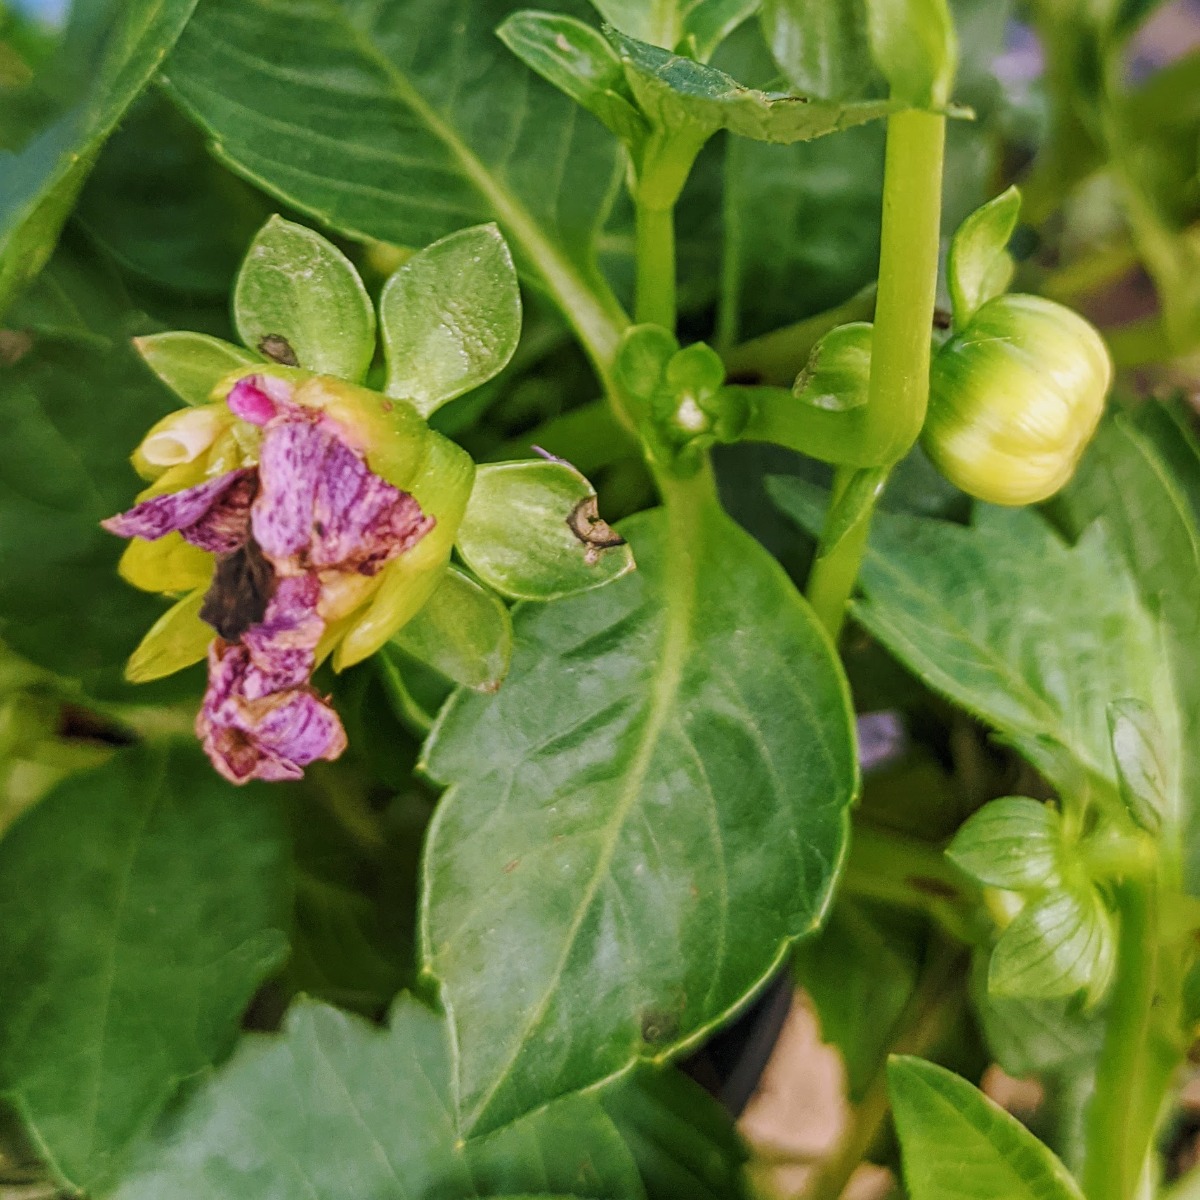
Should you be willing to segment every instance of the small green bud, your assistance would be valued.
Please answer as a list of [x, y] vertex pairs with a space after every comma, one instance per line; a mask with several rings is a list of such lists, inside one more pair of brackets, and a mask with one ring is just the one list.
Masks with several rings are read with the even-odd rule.
[[922, 446], [944, 475], [963, 491], [982, 500], [1003, 506], [1041, 502], [1058, 492], [1070, 478], [1101, 417], [1114, 370], [1102, 337], [1090, 323], [1063, 305], [1038, 297], [1010, 293], [990, 300], [938, 352], [932, 364], [929, 414], [922, 435]]

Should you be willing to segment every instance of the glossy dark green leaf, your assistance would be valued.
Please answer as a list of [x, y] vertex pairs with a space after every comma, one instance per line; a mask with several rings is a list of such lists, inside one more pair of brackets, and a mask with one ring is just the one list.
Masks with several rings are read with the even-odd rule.
[[637, 1169], [618, 1131], [595, 1097], [570, 1097], [493, 1138], [462, 1145], [452, 1120], [450, 1046], [444, 1020], [404, 993], [394, 1004], [388, 1028], [380, 1028], [333, 1008], [302, 999], [291, 1007], [280, 1035], [247, 1035], [229, 1063], [208, 1081], [150, 1137], [113, 1200], [208, 1200], [216, 1188], [224, 1200], [375, 1200], [390, 1195], [478, 1197], [525, 1194], [561, 1194], [612, 1200], [643, 1197]]
[[113, 1181], [133, 1140], [152, 1122], [181, 1083], [226, 1052], [256, 985], [283, 959], [286, 912], [286, 834], [268, 788], [236, 789], [219, 778], [194, 746], [124, 750], [103, 767], [67, 780], [9, 830], [0, 847], [0, 1082], [57, 1178], [89, 1191]]
[[937, 1065], [911, 1057], [894, 1057], [889, 1064], [889, 1090], [903, 1154], [905, 1183], [912, 1200], [1058, 1200], [1083, 1200], [1083, 1195], [1059, 1159], [1016, 1120], [967, 1081]]
[[859, 1100], [876, 1075], [881, 1059], [891, 1044], [894, 1029], [916, 986], [920, 965], [919, 947], [854, 905], [839, 900], [826, 926], [816, 935], [801, 942], [793, 956], [794, 975], [815, 1006], [823, 1042], [836, 1047], [845, 1065], [847, 1085], [852, 1099]]
[[1141, 828], [1151, 833], [1159, 832], [1165, 814], [1173, 814], [1176, 807], [1176, 785], [1162, 728], [1153, 710], [1142, 702], [1131, 700], [1117, 700], [1108, 708], [1113, 751], [1121, 796], [1130, 815]]
[[955, 326], [962, 329], [978, 308], [1007, 289], [1013, 277], [1014, 263], [1007, 250], [1007, 245], [1016, 227], [1021, 201], [1020, 194], [1015, 187], [1011, 187], [970, 215], [956, 231], [951, 243], [947, 265], [948, 283], [952, 300]]
[[[1059, 787], [1070, 790], [1089, 777], [1112, 791], [1117, 786], [1105, 711], [1115, 698], [1137, 698], [1152, 706], [1168, 730], [1178, 721], [1167, 662], [1157, 624], [1142, 601], [1116, 547], [1101, 527], [1091, 527], [1074, 547], [1065, 545], [1042, 519], [1028, 510], [1001, 510], [978, 505], [973, 527], [888, 514], [877, 515], [861, 579], [866, 598], [855, 605], [855, 617], [926, 683], [995, 728]], [[770, 488], [778, 504], [810, 528], [818, 517], [802, 484], [778, 479]], [[1168, 742], [1178, 756], [1177, 733]]]
[[624, 523], [640, 570], [607, 587], [546, 606], [521, 606], [516, 615], [516, 650], [509, 678], [494, 698], [459, 694], [444, 711], [425, 752], [428, 773], [451, 786], [439, 806], [426, 851], [423, 932], [427, 969], [441, 981], [459, 1052], [457, 1094], [462, 1125], [478, 1132], [504, 1124], [558, 1094], [597, 1083], [642, 1058], [660, 1059], [699, 1038], [766, 979], [790, 940], [812, 928], [823, 911], [845, 845], [847, 805], [856, 788], [845, 686], [831, 648], [809, 610], [766, 551], [714, 511], [687, 513], [672, 533], [661, 510]]
[[238, 276], [233, 297], [234, 319], [244, 345], [268, 353], [269, 340], [283, 338], [296, 361], [286, 364], [355, 382], [361, 381], [375, 353], [375, 310], [357, 271], [342, 252], [321, 235], [304, 226], [273, 216], [264, 226], [251, 245]]
[[388, 367], [386, 394], [408, 400], [426, 417], [448, 401], [494, 377], [512, 358], [520, 337], [522, 313], [518, 281], [509, 248], [498, 228], [493, 224], [458, 231], [421, 250], [408, 259], [386, 283], [380, 301], [380, 324]]
[[692, 131], [702, 139], [723, 128], [748, 139], [785, 144], [810, 140], [886, 116], [893, 106], [888, 101], [849, 99], [826, 100], [758, 90], [744, 86], [724, 72], [613, 31], [609, 35], [621, 56], [629, 85], [643, 111], [654, 124], [669, 130]]
[[49, 259], [62, 226], [101, 147], [129, 106], [148, 84], [194, 10], [197, 0], [131, 0], [110, 10], [114, 24], [90, 61], [70, 64], [72, 88], [42, 127], [31, 134], [17, 152], [0, 151], [0, 313]]
[[825, 98], [863, 94], [875, 71], [867, 34], [867, 7], [861, 0], [826, 0], [822, 3], [812, 3], [808, 0], [764, 0], [761, 13], [763, 32], [773, 57], [793, 87], [799, 92]]
[[507, 609], [499, 597], [452, 566], [447, 569], [436, 590], [414, 619], [404, 626], [393, 640], [404, 652], [438, 671], [455, 683], [481, 691], [496, 691], [507, 672], [512, 652], [512, 625]]
[[607, 128], [628, 144], [636, 145], [647, 132], [647, 127], [629, 95], [620, 59], [611, 45], [596, 28], [574, 18], [559, 14], [522, 10], [510, 16], [497, 30], [497, 35], [524, 63], [604, 123]]
[[742, 1170], [748, 1154], [727, 1110], [681, 1070], [641, 1067], [628, 1078], [600, 1091], [599, 1099], [635, 1158], [649, 1200], [677, 1200], [685, 1195], [690, 1200], [747, 1200], [747, 1186]]
[[[135, 591], [116, 575], [123, 542], [100, 528], [99, 521], [129, 507], [141, 486], [127, 459], [152, 424], [179, 404], [152, 376], [127, 342], [123, 324], [125, 301], [118, 290], [98, 286], [84, 314], [62, 287], [73, 287], [72, 262], [60, 255], [38, 282], [47, 299], [43, 319], [61, 302], [52, 333], [30, 332], [26, 351], [0, 373], [0, 634], [16, 651], [37, 664], [79, 681], [93, 695], [151, 700], [154, 693], [133, 691], [121, 681], [124, 663], [165, 607], [161, 600]], [[38, 319], [36, 296], [14, 309], [13, 323]], [[96, 271], [83, 272], [90, 286]]]
[[382, 7], [368, 0], [215, 0], [202, 6], [179, 42], [165, 75], [175, 97], [211, 136], [214, 152], [237, 172], [340, 233], [402, 245], [423, 246], [464, 226], [497, 220], [523, 268], [545, 284], [595, 351], [607, 355], [618, 334], [620, 311], [593, 265], [593, 237], [605, 218], [621, 169], [613, 138], [593, 122], [580, 120], [574, 103], [532, 75], [493, 34], [511, 8], [502, 0], [405, 0]]
[[1005, 797], [990, 802], [970, 817], [959, 830], [945, 853], [963, 870], [984, 885], [1013, 890], [1058, 886], [1062, 881], [1064, 857], [1067, 852], [1059, 813], [1050, 805], [1025, 797]]

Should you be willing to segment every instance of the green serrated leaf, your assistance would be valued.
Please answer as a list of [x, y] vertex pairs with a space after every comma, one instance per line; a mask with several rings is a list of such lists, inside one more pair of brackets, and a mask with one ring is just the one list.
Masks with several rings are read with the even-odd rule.
[[134, 340], [134, 345], [152, 371], [181, 398], [189, 404], [199, 405], [211, 402], [215, 385], [234, 372], [263, 361], [259, 355], [205, 334], [180, 331], [149, 335]]
[[[401, 0], [383, 7], [365, 0], [292, 0], [282, 21], [276, 0], [214, 0], [201, 6], [173, 54], [165, 77], [175, 98], [210, 134], [217, 157], [259, 186], [341, 233], [403, 246], [423, 246], [467, 225], [496, 220], [509, 240], [521, 270], [550, 291], [594, 355], [608, 360], [624, 322], [623, 312], [594, 265], [594, 243], [620, 179], [619, 146], [593, 122], [579, 121], [577, 106], [520, 64], [493, 32], [512, 11], [506, 0]], [[412, 30], [454, 30], [454, 36], [426, 39], [412, 36]]]
[[525, 64], [599, 119], [612, 132], [632, 147], [638, 145], [648, 129], [630, 98], [620, 60], [613, 48], [598, 30], [571, 17], [553, 13], [522, 11], [512, 15], [498, 28], [497, 35]]
[[279, 359], [279, 351], [270, 351], [269, 340], [283, 338], [296, 361], [285, 364], [359, 383], [363, 378], [375, 352], [375, 311], [360, 277], [346, 256], [321, 235], [305, 227], [273, 215], [251, 245], [236, 282], [233, 301], [235, 325], [245, 344]]
[[408, 400], [426, 417], [446, 402], [494, 377], [510, 361], [519, 340], [521, 327], [521, 301], [517, 277], [508, 246], [496, 225], [492, 224], [457, 231], [411, 256], [387, 282], [380, 300], [380, 322], [388, 365], [386, 394]]
[[469, 567], [485, 584], [506, 596], [529, 600], [552, 600], [605, 585], [634, 569], [634, 558], [626, 542], [599, 517], [594, 489], [583, 475], [562, 461], [522, 461], [480, 465], [455, 545]]
[[1019, 1122], [965, 1080], [939, 1066], [916, 1058], [897, 1056], [890, 1059], [888, 1072], [889, 1090], [903, 1155], [905, 1183], [912, 1200], [1057, 1200], [1085, 1200], [1063, 1163]]
[[1115, 963], [1116, 941], [1112, 918], [1097, 890], [1086, 884], [1073, 890], [1059, 889], [1030, 900], [1001, 936], [992, 953], [988, 978], [988, 990], [998, 995], [1040, 999], [1063, 997], [1085, 989], [1094, 1000], [1107, 988]]
[[224, 1200], [266, 1200], [301, 1195], [313, 1200], [375, 1200], [388, 1195], [481, 1197], [560, 1194], [614, 1200], [644, 1197], [636, 1167], [619, 1133], [595, 1097], [570, 1097], [487, 1141], [462, 1143], [454, 1124], [451, 1097], [452, 1059], [444, 1019], [403, 993], [394, 1006], [386, 1029], [330, 1007], [301, 999], [290, 1008], [280, 1035], [248, 1035], [232, 1059], [162, 1124], [149, 1140], [112, 1200], [207, 1200], [217, 1179]]
[[784, 144], [810, 140], [886, 116], [895, 106], [888, 101], [866, 100], [824, 100], [748, 88], [719, 70], [610, 30], [609, 34], [625, 66], [627, 81], [640, 107], [654, 125], [679, 134], [690, 134], [698, 143], [722, 129], [750, 139]]
[[[875, 517], [862, 578], [865, 599], [854, 606], [855, 616], [928, 685], [994, 727], [1063, 791], [1072, 791], [1088, 778], [1114, 792], [1116, 785], [1105, 707], [1111, 698], [1136, 697], [1162, 713], [1171, 707], [1171, 674], [1158, 629], [1104, 528], [1091, 527], [1075, 546], [1066, 546], [1034, 512], [977, 506], [974, 527], [884, 513]], [[809, 529], [820, 520], [802, 483], [782, 479], [769, 481], [769, 491], [781, 507]]]
[[985, 885], [1012, 890], [1056, 887], [1062, 883], [1064, 847], [1060, 815], [1050, 805], [1024, 797], [1005, 797], [990, 802], [969, 818], [959, 830], [946, 853], [962, 870]]
[[[429, 775], [451, 786], [438, 808], [426, 849], [422, 923], [426, 970], [439, 979], [459, 1051], [457, 1094], [463, 1126], [481, 1134], [560, 1094], [617, 1074], [639, 1057], [659, 1059], [693, 1042], [744, 1000], [770, 973], [790, 940], [813, 927], [824, 909], [846, 838], [846, 808], [857, 787], [846, 694], [834, 653], [807, 606], [766, 551], [716, 512], [678, 514], [674, 530], [659, 511], [632, 518], [624, 527], [640, 569], [611, 586], [550, 605], [522, 606], [515, 613], [516, 648], [509, 678], [494, 698], [460, 693], [443, 712], [424, 754]], [[484, 889], [490, 900], [483, 910], [470, 900]]]
[[854, 322], [838, 326], [822, 337], [813, 350], [805, 367], [794, 383], [793, 394], [803, 403], [828, 411], [844, 411], [866, 405], [868, 397], [873, 327], [869, 322]]
[[889, 82], [893, 99], [914, 107], [942, 110], [948, 105], [958, 63], [958, 46], [954, 23], [947, 0], [865, 0], [871, 49], [877, 64]]
[[1130, 815], [1141, 828], [1153, 834], [1160, 830], [1164, 816], [1175, 811], [1174, 787], [1163, 730], [1152, 708], [1138, 700], [1116, 700], [1108, 707], [1113, 752], [1121, 796]]
[[1014, 263], [1006, 247], [1016, 227], [1022, 198], [1016, 187], [1012, 186], [974, 212], [960, 225], [951, 242], [947, 265], [948, 282], [951, 295], [955, 328], [961, 329], [984, 303], [1005, 291], [1013, 279]]
[[183, 1080], [207, 1067], [229, 1049], [244, 1009], [257, 986], [285, 955], [286, 835], [267, 788], [236, 789], [219, 778], [194, 745], [123, 750], [104, 766], [64, 782], [12, 827], [0, 844], [0, 1044], [0, 1091], [10, 1097], [58, 1180], [97, 1193], [119, 1174], [131, 1144], [157, 1116]]
[[95, 39], [88, 63], [65, 60], [60, 69], [75, 91], [55, 107], [49, 118], [16, 152], [0, 150], [0, 314], [50, 258], [62, 226], [99, 151], [127, 109], [148, 84], [191, 16], [197, 0], [131, 0], [113, 8], [112, 27]]
[[501, 684], [508, 669], [512, 648], [512, 626], [508, 611], [498, 597], [452, 566], [445, 573], [436, 590], [415, 618], [404, 627], [394, 640], [404, 652], [431, 667], [457, 684], [485, 692], [495, 691]]

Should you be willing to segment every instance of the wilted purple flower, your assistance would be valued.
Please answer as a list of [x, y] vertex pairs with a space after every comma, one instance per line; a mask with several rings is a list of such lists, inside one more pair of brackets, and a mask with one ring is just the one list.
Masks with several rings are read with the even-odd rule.
[[155, 496], [102, 524], [116, 535], [154, 540], [177, 530], [190, 543], [217, 555], [216, 569], [200, 615], [220, 634], [208, 648], [209, 680], [196, 731], [217, 770], [231, 781], [295, 779], [315, 759], [334, 759], [346, 748], [345, 734], [337, 714], [309, 685], [327, 620], [340, 614], [349, 577], [375, 576], [385, 564], [417, 543], [435, 524], [412, 497], [375, 475], [324, 413], [292, 403], [290, 385], [276, 377], [258, 376], [238, 381], [227, 400], [233, 414], [263, 430], [257, 465], [232, 471], [182, 491]]

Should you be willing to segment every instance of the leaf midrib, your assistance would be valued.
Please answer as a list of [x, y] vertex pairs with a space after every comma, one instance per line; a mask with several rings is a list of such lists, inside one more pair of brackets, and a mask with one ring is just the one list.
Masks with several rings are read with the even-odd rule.
[[563, 941], [563, 948], [543, 995], [513, 1043], [514, 1048], [487, 1091], [476, 1104], [467, 1124], [474, 1127], [509, 1074], [528, 1038], [543, 1017], [555, 993], [580, 930], [609, 871], [622, 832], [640, 794], [660, 738], [671, 713], [682, 682], [695, 605], [698, 580], [698, 561], [694, 550], [705, 533], [701, 507], [674, 503], [663, 511], [667, 523], [666, 550], [661, 578], [672, 581], [665, 598], [661, 657], [641, 734], [619, 797], [613, 809], [610, 830]]
[[383, 73], [397, 96], [453, 155], [468, 180], [490, 204], [536, 265], [603, 376], [607, 377], [624, 324], [629, 322], [620, 313], [615, 297], [599, 295], [548, 240], [523, 205], [498, 180], [425, 99], [407, 77], [374, 43], [368, 34], [352, 20], [338, 0], [324, 0], [327, 7], [347, 31], [357, 50]]

